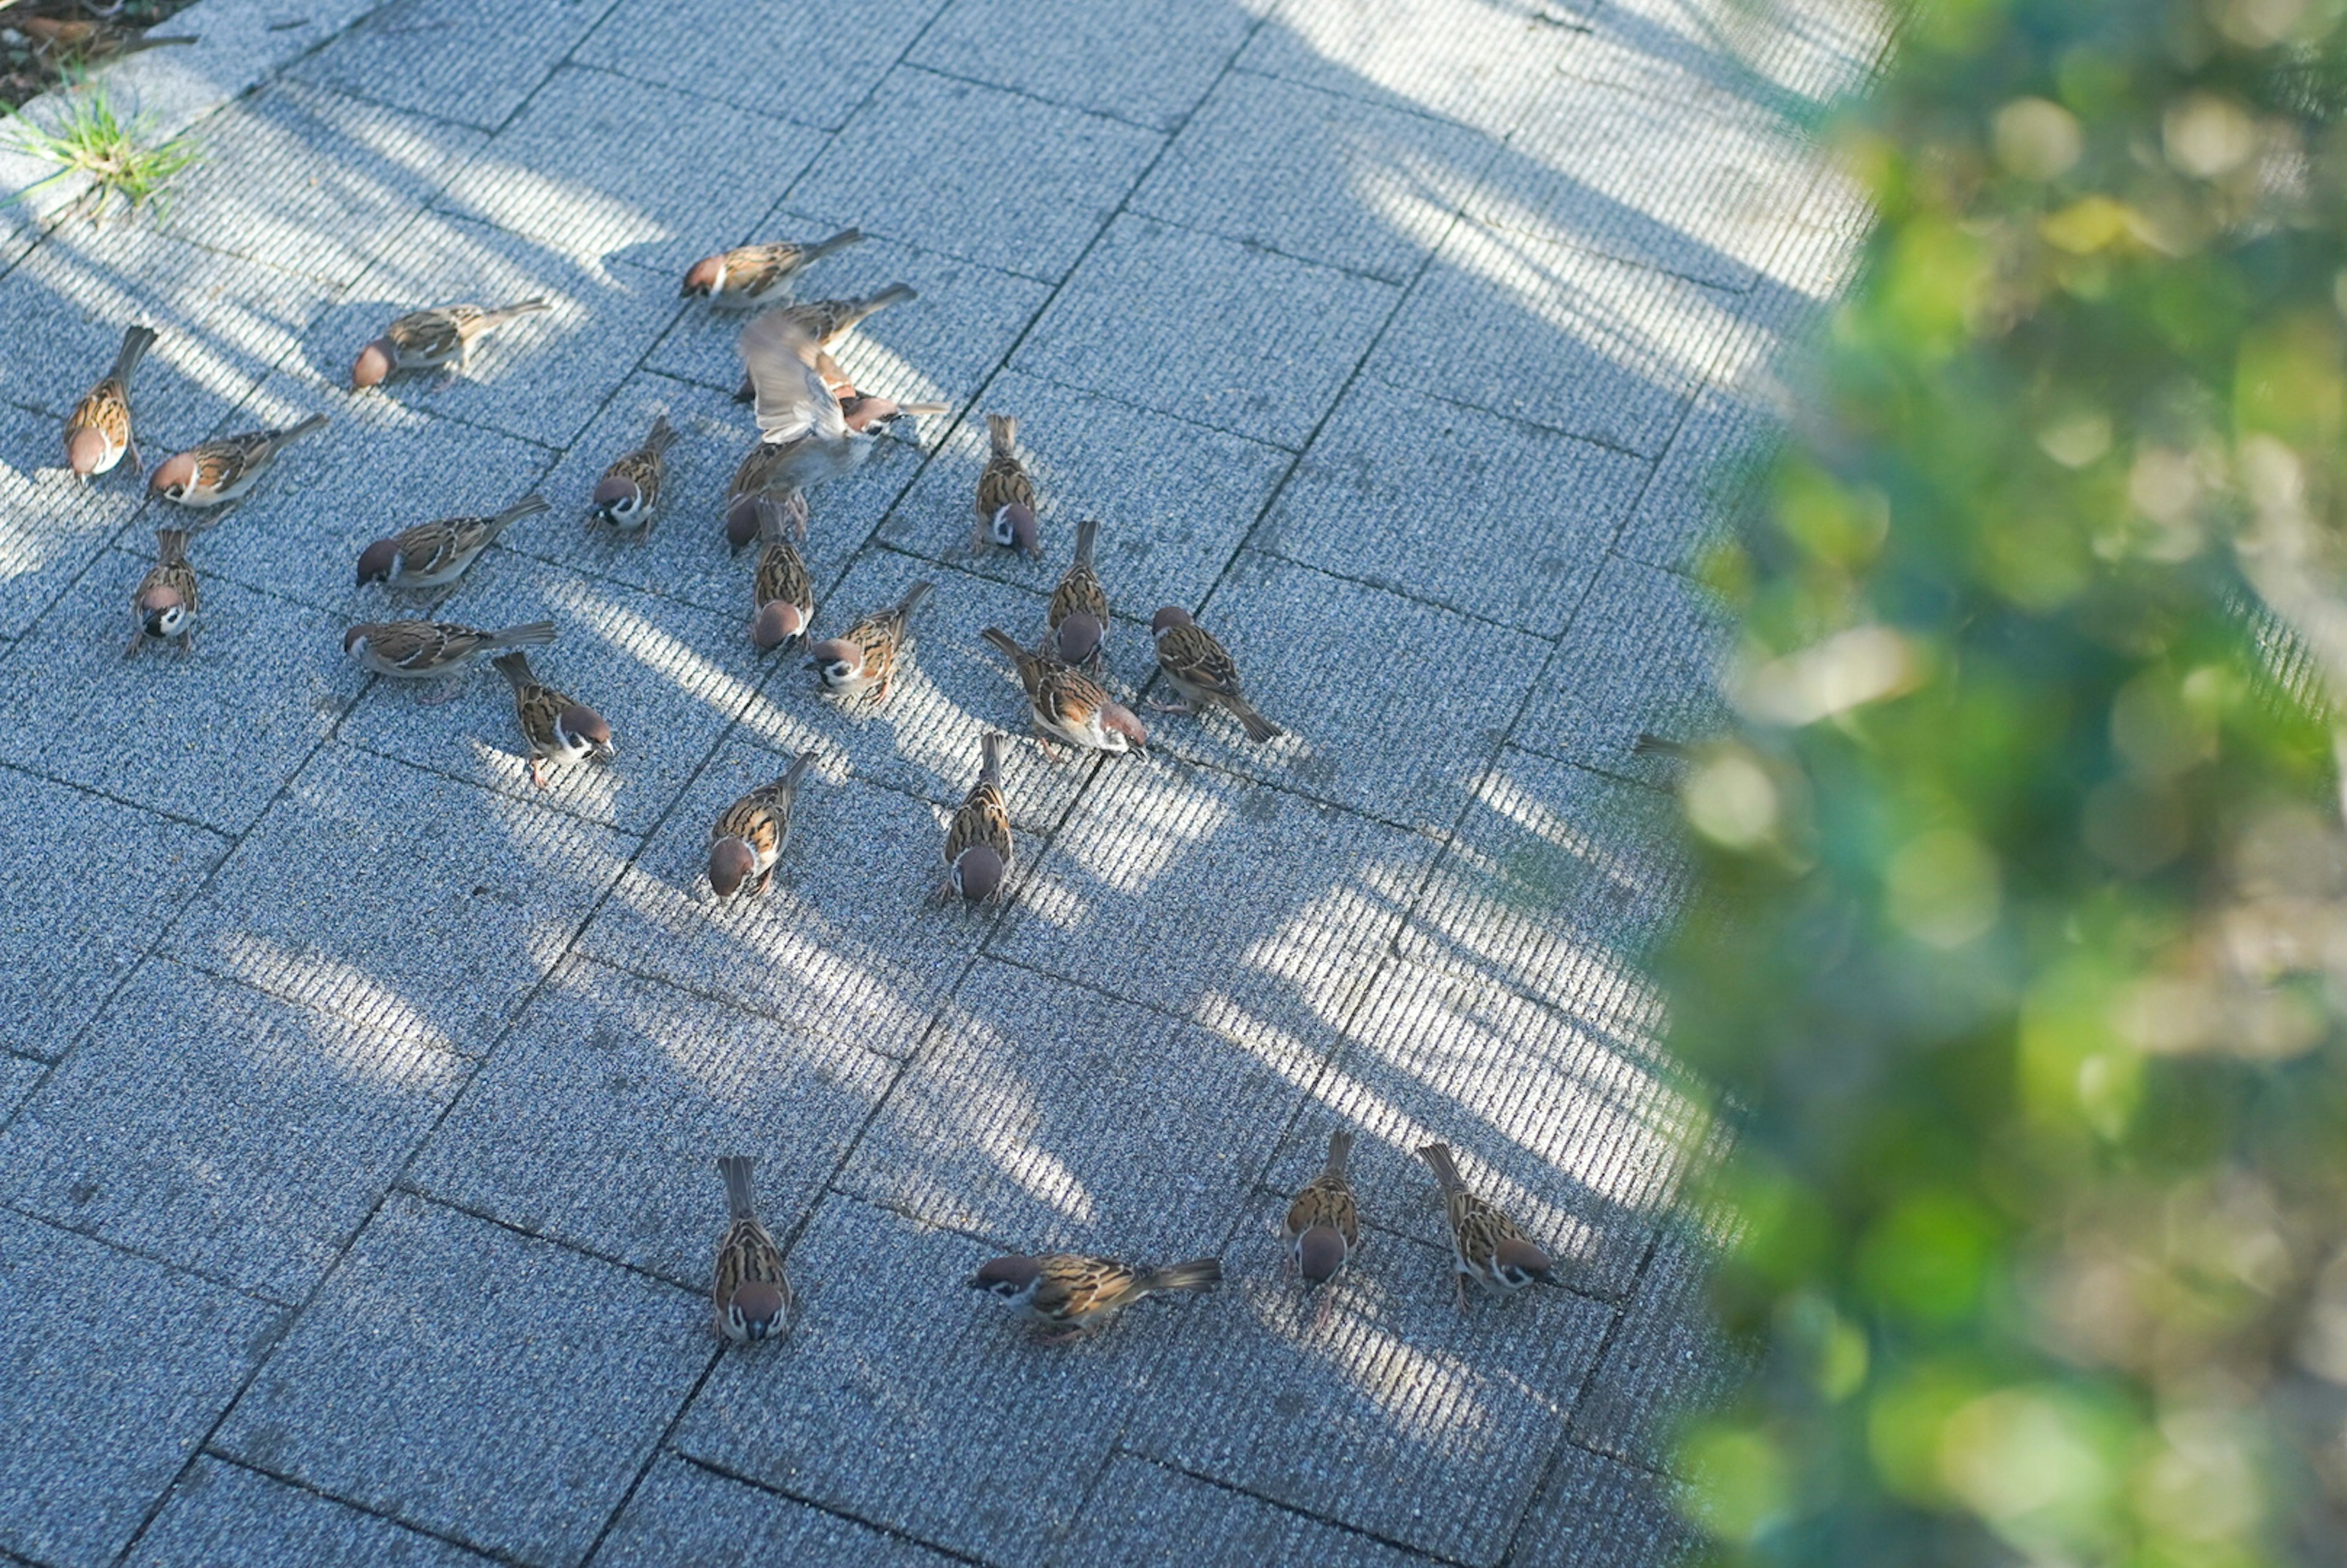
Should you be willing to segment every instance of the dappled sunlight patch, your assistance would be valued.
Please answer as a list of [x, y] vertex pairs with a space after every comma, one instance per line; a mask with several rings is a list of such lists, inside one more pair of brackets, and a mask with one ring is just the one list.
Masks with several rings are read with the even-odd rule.
[[1357, 972], [1350, 972], [1378, 947], [1414, 890], [1401, 873], [1417, 868], [1381, 865], [1373, 861], [1358, 868], [1360, 886], [1335, 885], [1296, 910], [1276, 931], [1250, 944], [1240, 956], [1245, 965], [1292, 983], [1301, 998], [1329, 1025], [1340, 1023], [1356, 991]]
[[311, 997], [343, 1019], [364, 1022], [368, 1028], [364, 1034], [323, 1023], [311, 1031], [320, 1057], [353, 1078], [383, 1086], [436, 1093], [447, 1092], [460, 1071], [456, 1053], [466, 1050], [423, 1015], [404, 996], [356, 966], [320, 952], [302, 952], [265, 937], [241, 932], [224, 935], [216, 949], [230, 974], [273, 995]]
[[504, 159], [484, 155], [467, 165], [460, 183], [464, 191], [494, 192], [494, 206], [502, 212], [528, 211], [529, 235], [548, 251], [566, 258], [600, 281], [611, 282], [604, 259], [614, 251], [670, 240], [673, 231], [630, 204], [569, 180], [550, 177]]
[[1054, 842], [1055, 856], [1074, 861], [1097, 883], [1118, 895], [1140, 896], [1175, 862], [1209, 839], [1234, 816], [1234, 803], [1221, 794], [1198, 787], [1189, 779], [1162, 767], [1113, 758], [1107, 765], [1124, 768], [1129, 778], [1112, 817], [1095, 817], [1079, 832]]

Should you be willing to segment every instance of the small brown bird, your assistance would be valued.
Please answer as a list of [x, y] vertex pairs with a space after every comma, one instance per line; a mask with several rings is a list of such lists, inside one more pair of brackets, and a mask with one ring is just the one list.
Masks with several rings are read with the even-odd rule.
[[935, 897], [937, 902], [956, 894], [970, 906], [998, 898], [1013, 856], [1012, 829], [1001, 784], [1002, 735], [989, 731], [982, 738], [982, 761], [979, 777], [952, 817], [943, 850], [948, 874]]
[[1020, 422], [1016, 415], [989, 414], [986, 417], [991, 453], [978, 480], [975, 506], [979, 522], [970, 547], [976, 552], [990, 543], [1037, 559], [1040, 558], [1036, 488], [1015, 448]]
[[988, 627], [980, 635], [989, 643], [1012, 660], [1021, 684], [1029, 696], [1032, 726], [1048, 751], [1054, 738], [1081, 749], [1122, 754], [1146, 747], [1147, 733], [1135, 715], [1113, 701], [1102, 686], [1074, 668], [1028, 651], [999, 629]]
[[1053, 590], [1048, 611], [1049, 634], [1040, 652], [1097, 676], [1104, 661], [1106, 638], [1111, 621], [1111, 606], [1093, 564], [1100, 523], [1094, 518], [1079, 523], [1073, 560]]
[[1261, 743], [1284, 733], [1253, 708], [1244, 696], [1235, 661], [1218, 641], [1194, 622], [1187, 611], [1169, 605], [1157, 611], [1151, 623], [1160, 667], [1184, 700], [1176, 702], [1152, 702], [1152, 706], [1161, 711], [1194, 713], [1208, 706], [1221, 706], [1240, 721], [1249, 739]]
[[[812, 341], [824, 358], [817, 364], [828, 387], [836, 395], [847, 380], [827, 352], [835, 347], [856, 325], [887, 306], [917, 299], [917, 292], [900, 282], [867, 297], [818, 300], [793, 305], [770, 313], [776, 320], [776, 330], [802, 333]], [[755, 371], [746, 375], [734, 395], [737, 403], [752, 403], [757, 396]]]
[[149, 639], [159, 641], [178, 637], [183, 656], [191, 652], [193, 623], [200, 607], [198, 579], [186, 555], [187, 531], [168, 528], [156, 530], [157, 562], [144, 576], [131, 597], [135, 628], [124, 657], [135, 656]]
[[752, 309], [787, 299], [792, 277], [812, 262], [863, 240], [861, 231], [851, 227], [825, 240], [807, 244], [784, 241], [747, 244], [700, 260], [685, 273], [679, 296], [708, 298], [712, 307], [724, 310]]
[[756, 610], [751, 627], [751, 640], [762, 653], [786, 647], [803, 639], [811, 626], [815, 606], [811, 576], [803, 557], [786, 537], [786, 508], [773, 497], [761, 495], [756, 497], [764, 545], [753, 579], [753, 595]]
[[665, 414], [657, 416], [642, 444], [610, 465], [593, 491], [590, 518], [626, 531], [648, 533], [665, 478], [665, 454], [679, 436]]
[[717, 1161], [727, 1188], [729, 1224], [718, 1248], [712, 1290], [715, 1333], [733, 1343], [744, 1344], [781, 1337], [788, 1328], [794, 1300], [778, 1245], [755, 1214], [752, 1157], [734, 1154]]
[[394, 537], [374, 540], [361, 553], [356, 569], [357, 587], [378, 581], [393, 589], [423, 589], [442, 588], [455, 583], [483, 551], [516, 521], [550, 509], [550, 502], [533, 493], [495, 515], [450, 518], [416, 525]]
[[1449, 1145], [1436, 1142], [1417, 1151], [1434, 1173], [1445, 1202], [1456, 1267], [1459, 1308], [1467, 1309], [1466, 1282], [1471, 1276], [1487, 1291], [1504, 1296], [1535, 1283], [1546, 1283], [1552, 1265], [1546, 1254], [1525, 1238], [1520, 1228], [1495, 1206], [1471, 1192], [1462, 1182]]
[[1152, 1271], [1110, 1259], [1073, 1254], [1039, 1255], [1004, 1255], [987, 1262], [967, 1283], [971, 1287], [988, 1291], [1039, 1327], [1064, 1330], [1047, 1338], [1062, 1341], [1103, 1327], [1126, 1307], [1153, 1293], [1205, 1291], [1222, 1281], [1221, 1260], [1209, 1257]]
[[329, 424], [328, 415], [319, 412], [284, 429], [246, 432], [206, 442], [165, 460], [150, 477], [150, 490], [168, 500], [193, 507], [225, 506], [244, 497], [288, 446]]
[[441, 695], [423, 700], [426, 705], [446, 701], [456, 693], [456, 677], [480, 651], [550, 643], [558, 631], [554, 622], [542, 620], [493, 632], [451, 622], [407, 620], [355, 625], [345, 633], [343, 651], [374, 673], [395, 679], [450, 678]]
[[445, 368], [450, 379], [466, 366], [474, 343], [513, 320], [552, 309], [549, 302], [539, 297], [491, 311], [468, 303], [430, 308], [398, 317], [358, 354], [352, 370], [352, 389], [362, 390], [378, 385], [391, 375], [426, 368]]
[[740, 797], [722, 813], [712, 829], [708, 869], [711, 885], [721, 903], [733, 897], [747, 882], [752, 897], [765, 893], [775, 865], [790, 840], [794, 798], [812, 759], [811, 753], [800, 755], [781, 777]]
[[1347, 1175], [1347, 1166], [1355, 1140], [1352, 1132], [1341, 1129], [1331, 1132], [1324, 1172], [1302, 1188], [1285, 1216], [1282, 1232], [1290, 1247], [1292, 1259], [1304, 1279], [1313, 1284], [1325, 1284], [1336, 1276], [1359, 1244], [1360, 1231], [1357, 1201]]
[[760, 536], [761, 525], [757, 503], [761, 497], [773, 497], [781, 503], [798, 539], [806, 538], [809, 510], [803, 490], [774, 483], [784, 471], [792, 449], [787, 446], [770, 445], [762, 441], [753, 446], [742, 460], [729, 484], [724, 521], [730, 554], [733, 554]]
[[84, 480], [112, 470], [128, 454], [135, 471], [144, 466], [135, 443], [128, 385], [133, 371], [158, 337], [154, 330], [142, 324], [128, 328], [112, 370], [77, 405], [64, 428], [67, 460], [74, 473]]
[[839, 637], [812, 646], [807, 666], [817, 671], [820, 683], [827, 691], [852, 702], [867, 696], [876, 704], [887, 702], [909, 642], [908, 629], [911, 615], [934, 587], [923, 579], [913, 584], [895, 607], [866, 615]]
[[518, 651], [501, 654], [491, 661], [506, 676], [513, 691], [518, 724], [531, 751], [530, 778], [538, 789], [549, 788], [546, 767], [554, 762], [607, 761], [615, 753], [610, 725], [593, 709], [539, 682], [531, 671], [525, 653]]

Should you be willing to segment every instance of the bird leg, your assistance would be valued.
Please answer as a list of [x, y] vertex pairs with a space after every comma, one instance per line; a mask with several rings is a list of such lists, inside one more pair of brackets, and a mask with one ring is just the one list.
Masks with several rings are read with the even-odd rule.
[[1463, 1315], [1469, 1310], [1469, 1306], [1466, 1284], [1466, 1276], [1463, 1270], [1454, 1275], [1456, 1292], [1456, 1303], [1458, 1311]]
[[530, 764], [530, 778], [534, 785], [543, 791], [550, 786], [546, 772], [545, 759], [533, 756]]
[[1194, 713], [1197, 710], [1194, 704], [1185, 702], [1166, 702], [1153, 698], [1148, 700], [1148, 705], [1153, 710], [1161, 712], [1183, 713]]

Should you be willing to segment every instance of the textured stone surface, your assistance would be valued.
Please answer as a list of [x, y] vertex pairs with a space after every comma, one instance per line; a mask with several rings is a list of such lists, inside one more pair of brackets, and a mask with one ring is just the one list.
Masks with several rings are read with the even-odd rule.
[[1136, 0], [1104, 5], [1099, 0], [957, 0], [927, 28], [907, 58], [928, 68], [1166, 130], [1194, 107], [1248, 36], [1262, 0], [1163, 5]]
[[1284, 0], [1239, 57], [1241, 67], [1413, 112], [1455, 119], [1493, 137], [1502, 137], [1524, 116], [1542, 87], [1582, 47], [1587, 15], [1600, 8], [1589, 0], [1512, 0], [1462, 6], [1445, 0]]
[[1614, 557], [1606, 562], [1569, 632], [1557, 647], [1552, 669], [1516, 736], [1519, 744], [1593, 768], [1672, 786], [1680, 765], [1672, 757], [1634, 752], [1641, 733], [1681, 742], [1699, 739], [1716, 725], [1719, 704], [1716, 682], [1727, 652], [1727, 635], [1719, 612], [1701, 589], [1682, 576]]
[[853, 1563], [878, 1568], [937, 1568], [958, 1560], [692, 1462], [666, 1457], [657, 1460], [593, 1559], [602, 1568], [669, 1568], [681, 1563], [761, 1561], [774, 1563]]
[[190, 1467], [128, 1561], [137, 1568], [263, 1568], [292, 1563], [364, 1563], [392, 1568], [470, 1568], [494, 1561], [405, 1526], [238, 1465], [206, 1456]]
[[478, 12], [462, 0], [393, 0], [291, 68], [289, 75], [384, 103], [495, 130], [538, 89], [561, 58], [609, 7], [605, 0], [518, 0], [502, 11], [497, 29], [477, 27]]
[[1148, 1562], [1178, 1548], [1177, 1542], [1210, 1542], [1234, 1561], [1354, 1568], [1406, 1568], [1428, 1559], [1262, 1501], [1243, 1490], [1206, 1481], [1126, 1454], [1113, 1460], [1068, 1549], [1071, 1560]]
[[621, 0], [576, 56], [580, 60], [641, 81], [660, 83], [804, 126], [836, 130], [866, 97], [938, 9], [939, 0], [876, 0], [852, 7], [813, 8], [792, 15], [787, 26], [747, 26], [741, 9], [724, 0]]

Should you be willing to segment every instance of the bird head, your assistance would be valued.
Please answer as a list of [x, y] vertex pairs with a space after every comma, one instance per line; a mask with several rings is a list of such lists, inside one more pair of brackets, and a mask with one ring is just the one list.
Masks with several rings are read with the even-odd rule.
[[1005, 868], [999, 854], [989, 846], [975, 845], [963, 851], [954, 863], [951, 873], [952, 884], [957, 893], [969, 904], [981, 903], [993, 896], [1000, 886]]
[[394, 347], [388, 337], [377, 339], [363, 348], [354, 362], [351, 379], [353, 390], [363, 390], [379, 385], [392, 374], [395, 364]]

